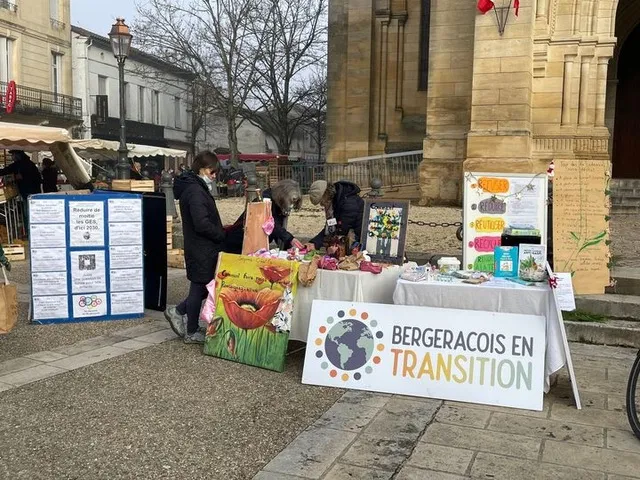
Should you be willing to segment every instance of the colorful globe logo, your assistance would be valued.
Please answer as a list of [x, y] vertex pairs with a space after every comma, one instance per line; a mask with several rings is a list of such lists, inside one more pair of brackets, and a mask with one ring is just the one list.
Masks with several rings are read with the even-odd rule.
[[325, 340], [325, 351], [328, 359], [333, 366], [342, 370], [349, 371], [357, 370], [370, 361], [374, 351], [374, 340], [372, 332], [365, 324], [360, 321], [352, 319], [348, 319], [339, 322], [330, 329]]
[[348, 310], [339, 310], [335, 316], [329, 316], [326, 320], [326, 325], [319, 326], [319, 335], [314, 342], [318, 348], [315, 353], [316, 358], [321, 362], [320, 367], [327, 371], [331, 378], [338, 378], [344, 382], [351, 380], [359, 381], [366, 375], [373, 374], [374, 366], [380, 364], [382, 360], [380, 354], [386, 349], [382, 341], [384, 334], [378, 327], [378, 321], [370, 318], [367, 312], [358, 313], [356, 309], [352, 308]]

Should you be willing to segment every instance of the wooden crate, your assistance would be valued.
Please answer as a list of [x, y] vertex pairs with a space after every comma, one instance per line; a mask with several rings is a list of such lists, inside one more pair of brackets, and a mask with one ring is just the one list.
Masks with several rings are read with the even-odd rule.
[[167, 216], [166, 230], [167, 236], [167, 250], [171, 250], [173, 247], [173, 219], [171, 216]]
[[184, 254], [183, 250], [179, 249], [170, 249], [167, 253], [167, 262], [168, 268], [185, 269], [185, 265]]
[[153, 180], [113, 180], [111, 188], [114, 191], [122, 191], [145, 192], [155, 192], [155, 184]]
[[3, 246], [5, 255], [10, 262], [21, 261], [26, 260], [26, 256], [25, 249], [24, 245], [16, 244], [11, 244]]

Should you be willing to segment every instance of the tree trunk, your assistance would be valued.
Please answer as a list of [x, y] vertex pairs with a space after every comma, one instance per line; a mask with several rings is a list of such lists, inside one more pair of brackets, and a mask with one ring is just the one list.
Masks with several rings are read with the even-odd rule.
[[235, 118], [227, 118], [228, 128], [228, 134], [229, 148], [231, 152], [231, 166], [234, 168], [239, 168], [238, 153], [238, 146], [237, 131], [236, 127]]

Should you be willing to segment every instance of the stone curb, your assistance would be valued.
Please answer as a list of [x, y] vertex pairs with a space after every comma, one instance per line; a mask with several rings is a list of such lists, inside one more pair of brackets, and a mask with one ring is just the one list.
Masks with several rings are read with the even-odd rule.
[[631, 321], [621, 321], [611, 320], [606, 323], [564, 321], [568, 339], [567, 341], [600, 345], [631, 347], [640, 349], [640, 323]]

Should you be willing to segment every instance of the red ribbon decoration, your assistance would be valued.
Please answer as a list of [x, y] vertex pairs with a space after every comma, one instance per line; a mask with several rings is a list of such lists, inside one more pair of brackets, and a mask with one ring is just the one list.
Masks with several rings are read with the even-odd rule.
[[553, 289], [555, 289], [557, 288], [558, 278], [557, 276], [552, 276], [554, 277], [549, 277], [548, 282], [549, 282], [549, 286]]
[[519, 14], [520, 1], [519, 0], [515, 0], [514, 4], [515, 12], [515, 13], [516, 18]]

